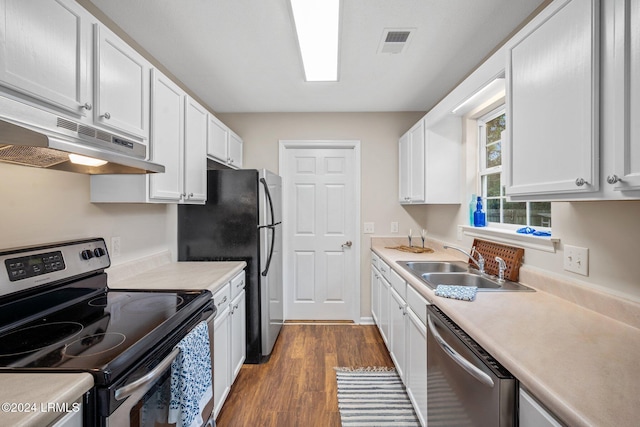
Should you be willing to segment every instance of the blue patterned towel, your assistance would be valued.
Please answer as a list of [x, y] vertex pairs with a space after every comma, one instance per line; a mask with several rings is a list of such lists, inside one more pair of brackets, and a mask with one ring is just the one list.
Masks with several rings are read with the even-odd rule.
[[461, 300], [469, 301], [473, 301], [475, 298], [477, 290], [477, 287], [466, 286], [450, 285], [437, 285], [435, 292], [437, 296]]
[[198, 325], [178, 343], [177, 347], [181, 350], [178, 356], [171, 365], [171, 399], [169, 407], [168, 423], [176, 423], [177, 427], [201, 426], [203, 422], [201, 414], [205, 406], [212, 396], [212, 378], [210, 346], [207, 324], [204, 320]]

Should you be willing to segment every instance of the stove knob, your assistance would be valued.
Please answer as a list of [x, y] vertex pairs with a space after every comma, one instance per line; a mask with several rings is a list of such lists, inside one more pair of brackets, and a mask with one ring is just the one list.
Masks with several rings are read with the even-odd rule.
[[92, 258], [93, 258], [93, 252], [90, 250], [84, 250], [81, 252], [81, 256], [84, 260], [88, 260]]
[[93, 253], [97, 258], [101, 257], [105, 255], [105, 251], [103, 248], [99, 247], [94, 249]]

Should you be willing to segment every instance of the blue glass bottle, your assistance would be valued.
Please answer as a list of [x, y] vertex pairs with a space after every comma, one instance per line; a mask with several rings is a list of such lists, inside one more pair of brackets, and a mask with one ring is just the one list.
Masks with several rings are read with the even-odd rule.
[[483, 209], [482, 201], [482, 197], [477, 197], [476, 209], [474, 213], [474, 226], [477, 227], [485, 227], [486, 225], [486, 214]]

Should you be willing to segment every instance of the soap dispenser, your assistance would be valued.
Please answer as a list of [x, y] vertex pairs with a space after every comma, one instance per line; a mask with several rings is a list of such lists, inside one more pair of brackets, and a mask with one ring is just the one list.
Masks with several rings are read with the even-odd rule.
[[483, 208], [482, 201], [482, 199], [479, 195], [477, 198], [476, 209], [474, 213], [474, 226], [477, 227], [485, 227], [486, 225], [486, 214]]

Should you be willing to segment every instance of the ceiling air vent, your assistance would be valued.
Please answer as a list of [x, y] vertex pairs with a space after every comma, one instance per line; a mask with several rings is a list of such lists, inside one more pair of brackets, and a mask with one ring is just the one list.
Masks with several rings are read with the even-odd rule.
[[390, 53], [394, 54], [401, 53], [405, 48], [410, 40], [413, 29], [385, 29], [383, 32], [380, 44], [378, 49], [378, 53]]

